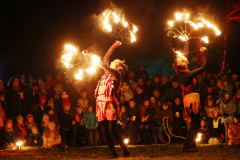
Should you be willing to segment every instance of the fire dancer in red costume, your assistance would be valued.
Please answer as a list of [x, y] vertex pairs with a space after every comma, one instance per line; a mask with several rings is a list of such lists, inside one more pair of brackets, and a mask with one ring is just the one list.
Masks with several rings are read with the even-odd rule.
[[[118, 100], [121, 83], [121, 74], [123, 71], [128, 69], [128, 66], [123, 63], [125, 62], [118, 59], [114, 60], [109, 66], [109, 58], [115, 49], [121, 45], [122, 43], [118, 41], [117, 41], [109, 48], [108, 52], [104, 55], [103, 61], [104, 62], [100, 61], [99, 66], [103, 69], [105, 73], [101, 78], [99, 81], [95, 91], [95, 97], [97, 98], [96, 109], [96, 114], [102, 128], [103, 133], [107, 144], [111, 151], [111, 155], [110, 158], [117, 158], [118, 156], [115, 149], [113, 141], [111, 137], [111, 135], [115, 138], [123, 150], [123, 156], [127, 157], [131, 156], [126, 145], [124, 142], [123, 138], [118, 134], [116, 130], [117, 120], [120, 120], [118, 115], [119, 113], [119, 105]], [[86, 50], [85, 49], [84, 54], [90, 54], [91, 56], [91, 52]]]
[[197, 94], [196, 87], [196, 82], [195, 77], [200, 74], [201, 74], [207, 69], [208, 63], [208, 59], [206, 55], [206, 48], [202, 46], [201, 50], [204, 54], [205, 60], [203, 66], [199, 67], [199, 68], [192, 71], [189, 71], [188, 67], [188, 63], [189, 63], [186, 57], [182, 56], [177, 56], [177, 57], [174, 61], [173, 67], [179, 77], [179, 80], [182, 84], [182, 93], [184, 105], [184, 112], [186, 116], [186, 113], [191, 120], [191, 127], [187, 134], [186, 140], [183, 145], [182, 150], [183, 152], [188, 151], [197, 151], [196, 141], [197, 134], [200, 127], [200, 110], [201, 106], [200, 101], [200, 96], [198, 92]]

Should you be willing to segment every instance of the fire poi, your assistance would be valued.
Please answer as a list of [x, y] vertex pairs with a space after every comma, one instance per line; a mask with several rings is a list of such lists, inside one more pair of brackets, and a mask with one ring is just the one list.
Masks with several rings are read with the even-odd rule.
[[[171, 21], [168, 22], [169, 27], [168, 28], [168, 36], [172, 37], [173, 38], [178, 38], [181, 40], [186, 42], [191, 40], [194, 39], [198, 39], [202, 41], [203, 43], [200, 47], [207, 47], [217, 36], [221, 35], [221, 33], [215, 25], [209, 22], [203, 18], [202, 17], [198, 17], [196, 21], [191, 21], [190, 18], [190, 13], [189, 15], [186, 11], [182, 13], [176, 13], [175, 15], [175, 19]], [[200, 49], [193, 51], [189, 52], [188, 50], [189, 49], [185, 50], [183, 54], [187, 55], [189, 53], [196, 52], [200, 50]], [[193, 33], [196, 35], [194, 32], [198, 31], [201, 30], [201, 34], [203, 34], [203, 36], [199, 34], [198, 33], [197, 36], [192, 37]], [[206, 33], [202, 30], [206, 30], [207, 29]], [[181, 53], [178, 51], [179, 53], [175, 52], [178, 54]]]

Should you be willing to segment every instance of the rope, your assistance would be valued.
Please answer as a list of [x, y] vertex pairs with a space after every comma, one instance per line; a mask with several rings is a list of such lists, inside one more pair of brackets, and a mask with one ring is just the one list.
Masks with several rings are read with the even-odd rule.
[[[163, 123], [164, 130], [167, 135], [169, 140], [167, 144], [171, 143], [170, 142], [171, 136], [174, 137], [178, 138], [187, 139], [185, 137], [173, 135], [170, 130], [168, 126], [168, 117], [164, 117], [163, 120], [164, 118]], [[168, 131], [167, 133], [165, 124], [164, 120], [167, 119], [167, 127]], [[169, 131], [169, 135], [168, 133]]]

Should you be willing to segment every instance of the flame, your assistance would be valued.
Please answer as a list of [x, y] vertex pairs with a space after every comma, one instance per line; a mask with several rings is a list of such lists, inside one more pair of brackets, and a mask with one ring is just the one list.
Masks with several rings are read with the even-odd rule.
[[82, 74], [83, 70], [80, 69], [78, 73], [76, 75], [75, 73], [75, 78], [81, 80], [82, 80]]
[[178, 13], [175, 14], [177, 20], [180, 20], [182, 18], [182, 14]]
[[179, 36], [179, 40], [180, 39], [184, 41], [188, 41], [189, 39], [187, 35], [182, 35], [184, 36]]
[[188, 13], [187, 15], [186, 13], [185, 18], [188, 19], [190, 15]]
[[208, 37], [206, 36], [205, 36], [201, 38], [205, 43], [209, 43]]
[[68, 68], [72, 67], [72, 65], [70, 63], [72, 59], [73, 54], [77, 52], [78, 52], [77, 48], [71, 45], [65, 45], [65, 51], [66, 53], [62, 55], [62, 60], [63, 58], [62, 63]]
[[124, 27], [127, 27], [128, 25], [128, 23], [126, 22], [124, 17], [123, 16], [122, 22]]
[[112, 31], [112, 28], [110, 24], [109, 23], [109, 15], [106, 15], [105, 11], [103, 14], [105, 17], [104, 23], [104, 27], [110, 32]]
[[212, 28], [215, 30], [216, 34], [216, 35], [220, 35], [221, 33], [217, 28], [217, 27], [212, 24], [208, 22], [203, 19], [202, 18], [203, 23], [207, 25], [207, 27]]
[[132, 43], [137, 41], [136, 40], [136, 39], [134, 35], [131, 31], [129, 31], [131, 35], [131, 39], [132, 37], [131, 41]]
[[92, 67], [91, 67], [87, 69], [86, 70], [87, 73], [95, 73], [96, 69], [96, 65], [99, 63], [100, 59], [101, 58], [95, 55], [92, 55], [91, 57], [92, 61], [92, 65], [93, 63]]
[[115, 23], [118, 23], [119, 21], [119, 17], [115, 14], [117, 13], [113, 13], [114, 19], [115, 19]]
[[19, 141], [17, 142], [16, 143], [17, 146], [22, 146], [23, 144], [23, 142], [21, 141]]
[[198, 133], [197, 137], [196, 142], [199, 142], [201, 139], [202, 134], [200, 133]]
[[124, 143], [127, 144], [129, 143], [129, 139], [125, 138], [127, 139], [124, 139]]
[[168, 24], [172, 27], [174, 23], [174, 21], [169, 21]]
[[183, 57], [185, 55], [183, 54], [179, 51], [175, 51], [175, 53], [177, 53], [179, 57]]
[[136, 26], [134, 24], [133, 26], [133, 33], [136, 33], [138, 30]]

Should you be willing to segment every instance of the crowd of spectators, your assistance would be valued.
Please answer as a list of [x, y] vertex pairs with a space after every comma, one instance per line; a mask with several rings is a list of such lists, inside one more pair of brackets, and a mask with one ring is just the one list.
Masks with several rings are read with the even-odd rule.
[[[25, 75], [12, 77], [7, 84], [0, 80], [0, 143], [2, 147], [9, 149], [13, 148], [17, 141], [21, 140], [25, 146], [37, 146], [47, 148], [64, 148], [70, 146], [100, 145], [105, 144], [101, 129], [99, 126], [95, 111], [96, 101], [94, 97], [94, 92], [97, 82], [100, 77], [94, 77], [91, 82], [81, 81], [74, 81], [60, 74], [54, 76], [48, 73], [45, 79], [36, 79], [30, 75], [26, 81]], [[119, 100], [121, 121], [118, 121], [117, 130], [124, 138], [128, 138], [131, 144], [138, 144], [167, 143], [168, 139], [165, 133], [165, 130], [177, 136], [185, 137], [191, 126], [191, 119], [188, 114], [183, 105], [182, 92], [177, 76], [173, 76], [167, 77], [156, 74], [150, 78], [143, 65], [140, 65], [137, 71], [130, 71], [124, 74], [123, 81], [121, 86]], [[229, 74], [221, 73], [217, 74], [205, 73], [196, 77], [197, 83], [197, 90], [200, 94], [201, 108], [201, 127], [199, 130], [202, 136], [199, 143], [205, 143], [216, 144], [221, 143], [236, 144], [240, 144], [240, 125], [239, 121], [240, 107], [240, 81], [238, 75], [234, 73]], [[182, 139], [173, 137], [169, 140], [173, 143], [181, 143]]]

